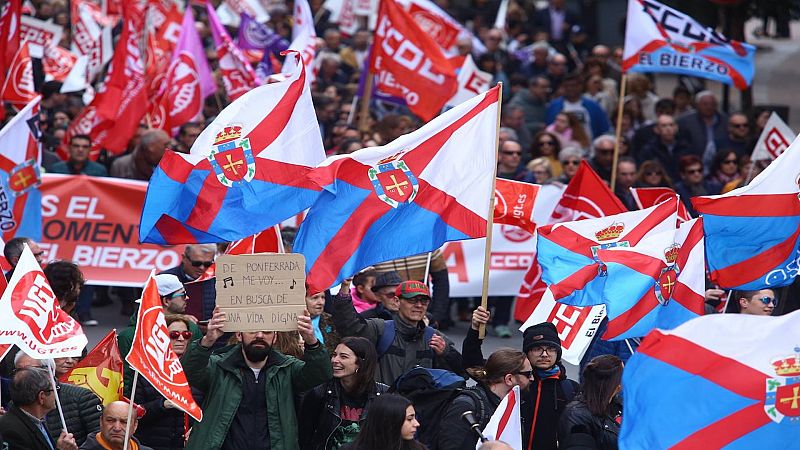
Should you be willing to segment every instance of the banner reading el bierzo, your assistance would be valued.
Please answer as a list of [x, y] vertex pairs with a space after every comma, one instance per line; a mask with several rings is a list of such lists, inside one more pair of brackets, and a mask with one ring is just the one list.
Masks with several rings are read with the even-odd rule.
[[60, 259], [73, 261], [80, 266], [88, 283], [103, 285], [140, 287], [153, 268], [158, 272], [180, 264], [180, 248], [138, 243], [138, 225], [148, 183], [114, 178], [45, 174], [41, 188], [42, 195], [43, 237], [42, 247], [47, 251], [46, 260]]
[[226, 323], [223, 331], [288, 331], [297, 329], [297, 316], [303, 313], [305, 306], [305, 258], [300, 254], [287, 254], [266, 253], [251, 255], [221, 255], [216, 260], [216, 303], [226, 314]]

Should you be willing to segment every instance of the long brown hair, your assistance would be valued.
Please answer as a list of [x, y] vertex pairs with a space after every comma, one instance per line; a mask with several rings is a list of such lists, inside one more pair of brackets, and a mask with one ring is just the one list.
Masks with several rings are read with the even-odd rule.
[[500, 348], [490, 355], [483, 367], [471, 368], [467, 370], [471, 377], [478, 381], [488, 384], [501, 383], [507, 374], [514, 374], [522, 369], [526, 356], [523, 352], [510, 348]]
[[610, 404], [617, 388], [620, 387], [623, 370], [623, 363], [621, 359], [613, 355], [604, 355], [593, 358], [586, 366], [583, 371], [583, 382], [581, 387], [582, 391], [583, 399], [591, 413], [596, 416], [604, 416], [610, 413]]

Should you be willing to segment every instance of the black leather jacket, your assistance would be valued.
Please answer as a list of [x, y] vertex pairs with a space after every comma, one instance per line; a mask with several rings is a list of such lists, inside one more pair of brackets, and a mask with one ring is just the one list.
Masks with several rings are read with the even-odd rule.
[[593, 415], [582, 400], [579, 395], [577, 399], [568, 404], [561, 416], [559, 423], [559, 435], [561, 444], [560, 448], [570, 448], [572, 436], [590, 434], [594, 440], [597, 450], [617, 450], [620, 425], [617, 420], [620, 416], [622, 407], [615, 403], [611, 405], [614, 413], [602, 417]]

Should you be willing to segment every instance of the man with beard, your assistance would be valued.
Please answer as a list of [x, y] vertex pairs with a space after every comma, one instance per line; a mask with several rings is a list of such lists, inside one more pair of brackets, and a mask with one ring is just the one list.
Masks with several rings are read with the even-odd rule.
[[218, 450], [258, 450], [265, 449], [298, 450], [298, 430], [294, 400], [296, 395], [332, 378], [332, 370], [328, 353], [315, 336], [311, 320], [307, 311], [297, 318], [298, 331], [305, 344], [304, 361], [281, 354], [273, 348], [276, 338], [275, 331], [236, 332], [239, 343], [220, 349], [212, 354], [212, 345], [222, 336], [227, 316], [217, 306], [214, 310], [206, 335], [202, 339], [192, 342], [181, 360], [189, 384], [205, 393], [203, 420], [194, 426], [186, 445], [187, 449]]
[[[548, 321], [528, 327], [523, 334], [523, 350], [531, 364], [534, 378], [529, 385], [526, 392], [522, 392], [520, 410], [521, 415], [524, 449], [529, 450], [533, 449], [554, 450], [558, 449], [558, 437], [556, 433], [559, 419], [566, 406], [573, 398], [578, 389], [578, 385], [575, 381], [567, 379], [566, 371], [561, 361], [562, 347], [556, 326]], [[481, 349], [482, 340], [478, 339], [478, 330], [481, 324], [485, 325], [489, 322], [490, 314], [485, 308], [479, 307], [473, 312], [472, 323], [463, 343], [463, 360], [465, 368], [485, 365]]]

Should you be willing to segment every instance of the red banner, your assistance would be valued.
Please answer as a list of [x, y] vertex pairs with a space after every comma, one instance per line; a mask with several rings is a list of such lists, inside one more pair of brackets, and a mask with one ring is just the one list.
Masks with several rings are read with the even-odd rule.
[[45, 260], [63, 259], [73, 261], [81, 267], [85, 277], [90, 284], [141, 287], [152, 269], [159, 271], [178, 265], [181, 259], [178, 249], [148, 244], [139, 244], [138, 225], [148, 183], [112, 178], [47, 174], [43, 176], [42, 193], [43, 237], [42, 247], [48, 252]]

